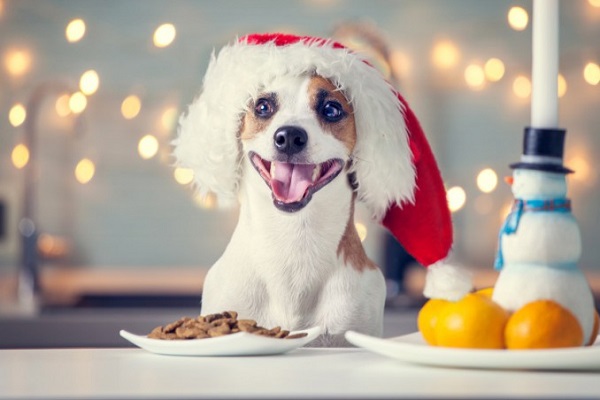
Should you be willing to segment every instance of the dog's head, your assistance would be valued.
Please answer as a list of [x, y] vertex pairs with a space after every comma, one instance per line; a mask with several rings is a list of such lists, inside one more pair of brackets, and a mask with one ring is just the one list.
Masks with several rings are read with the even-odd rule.
[[[404, 106], [394, 91], [376, 70], [353, 53], [332, 42], [302, 40], [281, 46], [277, 37], [258, 46], [246, 39], [228, 46], [212, 59], [204, 79], [203, 91], [180, 120], [179, 135], [175, 143], [175, 154], [180, 164], [192, 169], [200, 194], [215, 193], [220, 203], [226, 205], [236, 201], [243, 173], [258, 173], [269, 187], [276, 207], [287, 212], [303, 210], [320, 191], [334, 180], [350, 177], [359, 200], [365, 203], [376, 219], [381, 219], [390, 205], [414, 201], [415, 169], [403, 112]], [[244, 171], [242, 167], [245, 156], [249, 158], [256, 171]]]
[[365, 204], [377, 221], [381, 221], [414, 257], [425, 266], [447, 257], [452, 241], [452, 228], [443, 182], [434, 157], [418, 121], [403, 99], [369, 63], [339, 44], [322, 39], [280, 34], [255, 34], [242, 38], [213, 55], [204, 79], [202, 92], [181, 118], [174, 153], [180, 165], [193, 169], [197, 187], [201, 195], [215, 193], [220, 205], [236, 203], [242, 180], [254, 178], [268, 195], [269, 188], [275, 206], [284, 212], [302, 212], [331, 187], [350, 177], [346, 189], [355, 191], [359, 200]]
[[248, 109], [243, 116], [240, 133], [243, 157], [248, 157], [253, 166], [271, 190], [274, 205], [282, 211], [293, 212], [303, 209], [311, 200], [314, 194], [338, 177], [342, 171], [351, 167], [351, 161], [357, 139], [353, 107], [344, 94], [329, 80], [317, 75], [304, 75], [296, 76], [282, 76], [267, 85], [250, 100]]

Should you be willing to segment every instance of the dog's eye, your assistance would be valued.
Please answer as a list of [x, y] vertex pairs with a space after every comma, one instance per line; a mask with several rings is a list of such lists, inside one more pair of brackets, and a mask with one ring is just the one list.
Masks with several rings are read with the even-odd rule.
[[254, 110], [256, 116], [260, 118], [269, 118], [273, 115], [274, 111], [274, 107], [273, 103], [269, 99], [261, 98], [256, 102]]
[[321, 110], [321, 114], [326, 121], [331, 122], [337, 122], [341, 120], [345, 115], [342, 106], [338, 103], [334, 101], [327, 101], [323, 106]]

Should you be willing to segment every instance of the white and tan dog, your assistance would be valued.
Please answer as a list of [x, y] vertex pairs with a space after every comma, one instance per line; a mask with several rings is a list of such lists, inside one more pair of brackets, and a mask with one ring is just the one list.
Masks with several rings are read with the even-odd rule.
[[[343, 334], [349, 329], [377, 336], [381, 336], [385, 293], [384, 278], [381, 271], [365, 254], [354, 224], [355, 201], [361, 201], [400, 238], [406, 230], [422, 236], [410, 247], [430, 263], [446, 256], [450, 245], [448, 240], [449, 222], [443, 189], [435, 162], [420, 130], [415, 135], [420, 142], [409, 139], [406, 106], [375, 69], [338, 44], [322, 40], [286, 35], [251, 35], [223, 49], [211, 62], [204, 81], [203, 91], [181, 119], [175, 154], [180, 164], [193, 169], [200, 194], [215, 193], [222, 205], [240, 200], [239, 222], [223, 255], [210, 269], [203, 288], [202, 314], [233, 310], [266, 326], [281, 326], [292, 331], [320, 325], [325, 331], [317, 345], [345, 345]], [[426, 235], [418, 224], [419, 216], [428, 225]], [[424, 188], [415, 189], [419, 181]], [[419, 180], [420, 169], [425, 177]]]

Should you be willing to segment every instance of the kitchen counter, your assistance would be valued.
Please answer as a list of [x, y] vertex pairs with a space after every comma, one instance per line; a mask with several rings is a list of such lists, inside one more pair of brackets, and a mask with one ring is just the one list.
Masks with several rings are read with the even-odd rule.
[[[180, 318], [184, 316], [195, 316], [200, 312], [199, 307], [193, 308], [153, 309], [147, 308], [135, 309], [78, 309], [49, 311], [35, 316], [26, 316], [0, 317], [0, 349], [29, 348], [101, 348], [131, 347], [132, 345], [118, 335], [119, 330], [124, 329], [134, 333], [141, 334], [147, 333], [155, 327]], [[417, 328], [417, 310], [387, 310], [384, 315], [384, 337], [393, 337], [415, 332]]]
[[[116, 398], [288, 398], [423, 398], [600, 398], [600, 372], [564, 372], [504, 371], [435, 368], [406, 364], [359, 349], [302, 349], [280, 356], [213, 358], [160, 356], [135, 348], [113, 348], [128, 345], [117, 333], [120, 328], [142, 334], [155, 326], [190, 313], [193, 309], [151, 310], [147, 309], [115, 310], [84, 309], [60, 311], [34, 316], [5, 316], [0, 319], [0, 345], [14, 349], [0, 350], [0, 399], [41, 398], [65, 399]], [[416, 310], [397, 312], [386, 310], [384, 321], [384, 338], [416, 331]], [[47, 281], [59, 289], [88, 287], [80, 283], [89, 281], [88, 289], [98, 292], [98, 281], [87, 276], [72, 284], [73, 274]], [[106, 287], [114, 291], [115, 276], [106, 278]], [[198, 278], [187, 290], [191, 294], [201, 282]], [[132, 289], [130, 285], [122, 284], [123, 291]], [[155, 277], [151, 283], [156, 289], [165, 287], [154, 283]], [[181, 289], [176, 281], [171, 289]], [[78, 348], [48, 348], [44, 347], [82, 347]]]
[[179, 357], [155, 355], [140, 349], [74, 349], [0, 350], [0, 399], [38, 398], [163, 398], [167, 399], [186, 398], [445, 398], [600, 398], [600, 372], [543, 372], [478, 370], [431, 368], [406, 364], [359, 349], [319, 349], [303, 348], [284, 355], [253, 357]]

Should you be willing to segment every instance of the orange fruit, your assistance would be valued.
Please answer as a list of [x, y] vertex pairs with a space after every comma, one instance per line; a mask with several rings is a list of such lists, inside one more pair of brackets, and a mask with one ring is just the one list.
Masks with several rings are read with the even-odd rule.
[[584, 340], [581, 326], [577, 319], [569, 310], [552, 300], [539, 300], [529, 303], [516, 311], [510, 318], [506, 326], [505, 332], [506, 348], [511, 349], [539, 349], [581, 346]]
[[476, 291], [475, 293], [479, 294], [492, 298], [494, 287], [487, 287], [489, 288], [484, 288]]
[[594, 324], [591, 336], [589, 342], [588, 340], [587, 346], [590, 346], [594, 344], [596, 340], [599, 333], [600, 327], [600, 316], [598, 312], [599, 311], [595, 311], [594, 320]]
[[419, 312], [417, 322], [419, 330], [427, 343], [431, 345], [436, 345], [435, 334], [435, 330], [440, 312], [450, 301], [439, 299], [429, 299]]
[[464, 296], [461, 300], [449, 304], [440, 311], [435, 331], [436, 342], [440, 346], [467, 348], [492, 349], [504, 349], [504, 329], [509, 317], [509, 313], [485, 295], [475, 293], [471, 293]]

